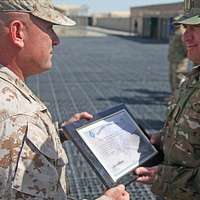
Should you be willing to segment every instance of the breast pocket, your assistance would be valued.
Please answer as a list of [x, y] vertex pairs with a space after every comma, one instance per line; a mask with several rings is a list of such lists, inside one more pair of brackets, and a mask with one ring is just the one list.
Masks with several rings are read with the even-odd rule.
[[45, 131], [38, 127], [30, 123], [28, 125], [27, 134], [24, 141], [20, 154], [17, 165], [12, 187], [16, 190], [23, 193], [31, 195], [35, 197], [48, 198], [54, 198], [59, 180], [59, 176], [56, 168], [57, 154], [53, 143], [51, 139]]

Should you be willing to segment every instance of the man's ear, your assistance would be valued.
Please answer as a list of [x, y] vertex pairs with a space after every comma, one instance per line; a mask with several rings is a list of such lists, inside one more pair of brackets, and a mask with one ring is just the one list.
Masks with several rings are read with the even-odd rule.
[[21, 21], [17, 20], [15, 20], [11, 22], [9, 26], [9, 34], [11, 41], [12, 39], [13, 44], [20, 48], [23, 48], [24, 46], [24, 25]]

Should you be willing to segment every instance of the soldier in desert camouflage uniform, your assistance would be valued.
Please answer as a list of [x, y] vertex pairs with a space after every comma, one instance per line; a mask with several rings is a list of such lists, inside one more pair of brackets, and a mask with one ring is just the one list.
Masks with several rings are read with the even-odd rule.
[[183, 26], [181, 25], [174, 25], [175, 30], [173, 34], [170, 38], [168, 54], [169, 68], [169, 77], [172, 94], [178, 86], [181, 80], [187, 72], [188, 70], [188, 60], [187, 55], [186, 48], [182, 40], [182, 36], [185, 30]]
[[[51, 68], [51, 62], [53, 47], [59, 44], [59, 40], [53, 29], [53, 24], [73, 26], [74, 22], [54, 9], [50, 1], [46, 0], [0, 0], [0, 199], [5, 200], [67, 200], [66, 194], [68, 189], [65, 178], [65, 168], [68, 161], [67, 157], [62, 147], [59, 136], [46, 107], [32, 92], [25, 84], [24, 79], [31, 75], [40, 73]], [[124, 186], [120, 185], [107, 191], [99, 200], [129, 200], [129, 195], [125, 190]], [[81, 119], [90, 119], [93, 117], [88, 113], [80, 113], [71, 118], [70, 122]]]
[[[192, 72], [188, 74], [180, 86], [179, 90], [176, 92], [168, 107], [167, 118], [164, 127], [161, 132], [161, 143], [163, 144], [164, 158], [163, 163], [158, 166], [147, 168], [141, 167], [136, 169], [135, 173], [140, 176], [137, 180], [144, 183], [149, 183], [153, 182], [152, 190], [157, 194], [161, 195], [168, 200], [200, 200], [200, 65], [193, 68]], [[185, 0], [185, 15], [176, 22], [180, 24], [183, 24], [186, 29], [183, 38], [186, 45], [188, 58], [195, 63], [200, 64], [200, 0]], [[159, 135], [156, 135], [151, 138], [152, 143], [158, 143]]]

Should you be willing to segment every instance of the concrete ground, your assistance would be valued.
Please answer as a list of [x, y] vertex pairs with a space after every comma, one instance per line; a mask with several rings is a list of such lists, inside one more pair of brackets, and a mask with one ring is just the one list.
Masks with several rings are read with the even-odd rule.
[[[164, 43], [159, 43], [151, 40], [138, 38], [132, 36], [111, 34], [96, 32], [92, 29], [92, 35], [88, 34], [87, 37], [73, 37], [73, 36], [61, 38], [61, 44], [55, 48], [55, 55], [53, 59], [53, 66], [52, 70], [41, 75], [32, 77], [27, 81], [30, 86], [46, 104], [52, 114], [53, 119], [60, 121], [68, 118], [74, 113], [84, 111], [94, 113], [121, 103], [125, 104], [138, 122], [143, 125], [146, 130], [155, 132], [161, 128], [163, 124], [166, 107], [166, 103], [165, 99], [170, 95], [169, 89], [168, 74], [167, 51], [168, 45]], [[70, 163], [69, 168], [69, 175], [71, 190], [71, 194], [76, 200], [87, 199], [93, 199], [101, 194], [104, 188], [101, 182], [84, 159], [71, 142], [66, 142], [65, 147], [67, 151]], [[138, 184], [132, 184], [127, 188], [131, 193], [132, 199], [141, 200], [151, 200], [155, 199], [154, 195], [149, 191], [149, 186]]]
[[75, 26], [69, 27], [55, 26], [55, 30], [58, 35], [66, 37], [103, 37], [107, 35], [111, 35], [126, 36], [134, 35], [133, 33], [122, 31], [115, 30], [102, 28], [98, 27], [90, 26]]

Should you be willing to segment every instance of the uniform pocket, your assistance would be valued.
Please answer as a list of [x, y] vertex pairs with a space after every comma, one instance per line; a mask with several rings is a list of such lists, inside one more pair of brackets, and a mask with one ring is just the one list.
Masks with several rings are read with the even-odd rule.
[[28, 126], [27, 136], [27, 140], [31, 142], [35, 147], [38, 150], [45, 156], [50, 159], [55, 160], [59, 157], [58, 156], [54, 146], [55, 145], [52, 140], [51, 138], [46, 131], [47, 130], [43, 130], [37, 126], [33, 124], [29, 123]]
[[57, 159], [57, 155], [53, 143], [49, 137], [47, 133], [40, 128], [30, 123], [29, 122], [26, 136], [20, 153], [12, 186], [14, 189], [20, 192], [31, 195], [35, 197], [48, 198], [53, 198], [56, 192], [58, 181], [59, 183], [59, 176], [56, 169], [55, 164]]
[[187, 200], [192, 199], [194, 198], [192, 198], [195, 193], [199, 193], [193, 189], [195, 188], [191, 185], [191, 180], [193, 180], [195, 175], [195, 170], [190, 168], [168, 166], [166, 165], [162, 165], [160, 171], [158, 175], [158, 180], [154, 183], [152, 187], [152, 191], [156, 193], [169, 198], [170, 199]]

